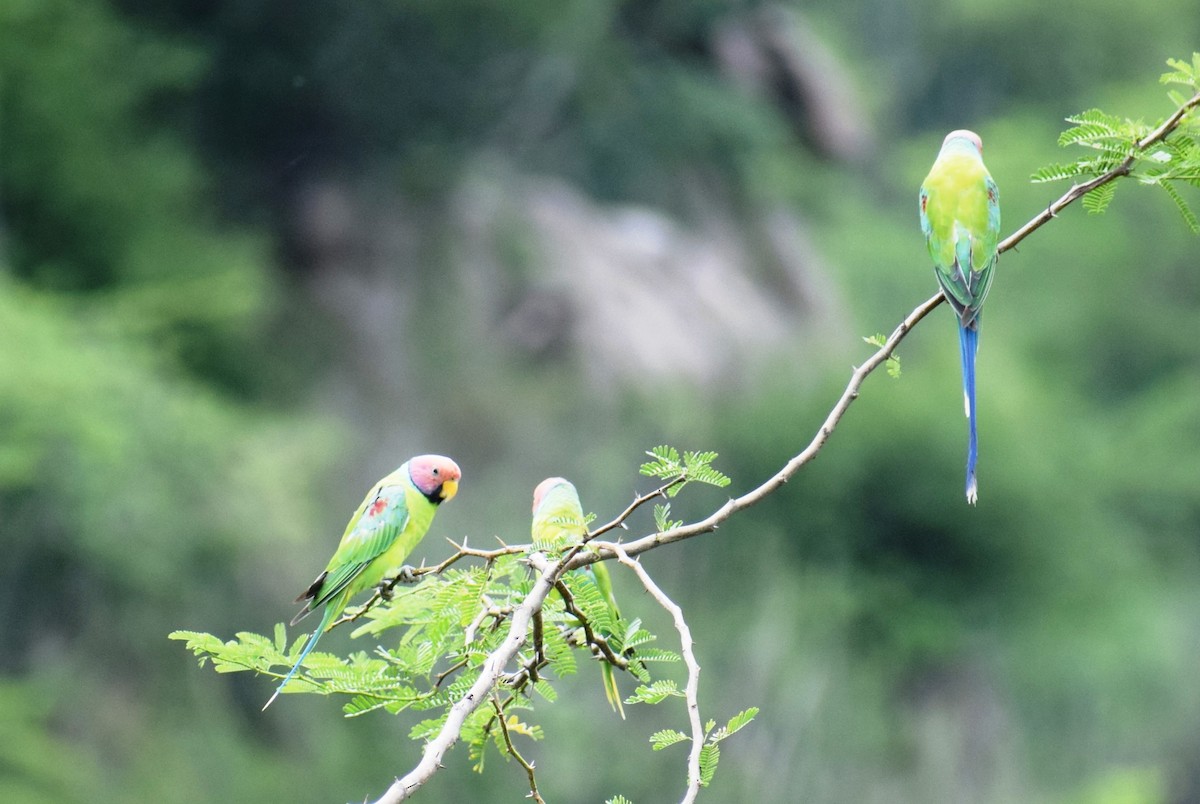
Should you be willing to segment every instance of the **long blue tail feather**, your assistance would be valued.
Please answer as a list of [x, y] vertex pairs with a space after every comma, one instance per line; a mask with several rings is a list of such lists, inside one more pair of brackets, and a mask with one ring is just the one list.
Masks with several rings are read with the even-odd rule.
[[263, 706], [262, 711], [270, 706], [297, 672], [304, 660], [313, 649], [330, 622], [333, 609], [326, 606], [321, 622], [312, 634], [292, 668], [280, 683], [271, 697]]
[[969, 426], [969, 439], [967, 460], [965, 493], [968, 503], [974, 505], [977, 499], [976, 463], [977, 459], [976, 399], [975, 386], [975, 365], [978, 346], [978, 318], [969, 326], [959, 325], [963, 378], [964, 400], [965, 410]]

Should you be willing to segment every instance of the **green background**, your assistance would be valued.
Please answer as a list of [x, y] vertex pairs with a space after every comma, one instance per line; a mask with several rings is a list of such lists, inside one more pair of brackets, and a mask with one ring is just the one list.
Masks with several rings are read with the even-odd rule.
[[[638, 490], [641, 451], [658, 443], [715, 450], [736, 494], [757, 485], [806, 444], [867, 348], [860, 336], [888, 330], [936, 288], [916, 219], [916, 189], [948, 129], [979, 130], [1010, 233], [1064, 189], [1027, 183], [1035, 168], [1066, 157], [1054, 144], [1064, 116], [1091, 107], [1154, 121], [1172, 109], [1157, 81], [1167, 57], [1190, 57], [1200, 29], [1193, 3], [860, 1], [773, 4], [674, 0], [345, 1], [5, 0], [0, 22], [0, 801], [352, 801], [376, 796], [418, 760], [410, 715], [343, 720], [336, 700], [288, 695], [262, 714], [270, 680], [201, 670], [168, 631], [270, 632], [325, 561], [365, 488], [411, 455], [436, 450], [459, 460], [465, 480], [415, 558], [444, 558], [447, 538], [526, 540], [531, 489], [545, 475], [568, 475], [603, 522]], [[761, 802], [1052, 801], [1130, 804], [1200, 799], [1200, 284], [1196, 243], [1164, 194], [1124, 185], [1102, 218], [1074, 207], [1001, 260], [986, 314], [979, 360], [980, 506], [961, 499], [965, 442], [953, 321], [942, 307], [902, 344], [903, 377], [873, 376], [821, 457], [770, 499], [709, 535], [646, 555], [645, 565], [688, 614], [702, 666], [702, 712], [721, 721], [751, 705], [762, 714], [727, 744], [708, 800]], [[607, 710], [596, 669], [586, 666], [540, 714], [549, 739], [526, 747], [548, 801], [675, 801], [684, 789], [684, 746], [651, 753], [647, 736], [686, 723], [681, 706], [631, 707], [625, 724]], [[493, 755], [481, 777], [458, 750], [420, 798], [432, 801], [518, 801], [526, 791], [521, 770]], [[672, 642], [671, 624], [627, 572], [613, 568], [621, 605]], [[726, 494], [701, 488], [681, 496], [675, 515], [703, 516]], [[323, 649], [369, 649], [335, 632]]]

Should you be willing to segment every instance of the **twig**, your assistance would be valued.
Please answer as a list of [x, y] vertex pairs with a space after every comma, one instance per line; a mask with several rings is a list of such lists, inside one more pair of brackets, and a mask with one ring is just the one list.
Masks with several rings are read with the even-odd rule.
[[546, 663], [543, 629], [543, 615], [540, 607], [533, 614], [532, 622], [533, 628], [534, 658], [528, 666], [529, 681], [535, 685], [540, 679], [538, 669]]
[[605, 547], [615, 553], [619, 562], [633, 570], [646, 589], [672, 617], [680, 639], [682, 656], [688, 671], [688, 676], [684, 691], [690, 726], [692, 743], [687, 762], [687, 789], [681, 804], [692, 804], [701, 788], [700, 756], [705, 737], [700, 717], [698, 699], [700, 667], [694, 655], [692, 637], [681, 608], [670, 599], [654, 581], [638, 561], [634, 560], [619, 543], [605, 543]]
[[503, 709], [494, 692], [490, 697], [492, 705], [495, 710], [495, 720], [499, 722], [504, 742], [508, 752], [525, 770], [528, 778], [530, 789], [530, 798], [537, 804], [546, 804], [540, 793], [537, 786], [533, 764], [525, 760], [513, 744], [505, 718]]
[[414, 583], [426, 575], [439, 575], [464, 557], [483, 558], [488, 564], [505, 555], [520, 554], [526, 552], [527, 546], [521, 545], [505, 546], [491, 550], [483, 550], [467, 547], [465, 542], [461, 545], [450, 539], [446, 539], [457, 551], [437, 565], [414, 568], [406, 567], [408, 571], [399, 573], [389, 581], [380, 583], [372, 596], [359, 606], [335, 620], [329, 627], [333, 628], [344, 623], [358, 620], [394, 589], [401, 582]]
[[418, 578], [428, 574], [441, 574], [452, 565], [464, 557], [472, 557], [481, 558], [490, 563], [505, 555], [519, 554], [525, 552], [525, 547], [521, 545], [504, 545], [499, 548], [488, 550], [472, 548], [468, 547], [465, 539], [461, 545], [450, 539], [445, 540], [457, 549], [455, 553], [438, 564], [430, 567], [422, 567], [413, 571], [413, 575]]
[[634, 500], [616, 517], [608, 523], [590, 532], [584, 537], [583, 541], [587, 542], [617, 527], [623, 527], [625, 521], [633, 512], [646, 503], [656, 498], [661, 497], [666, 498], [668, 490], [685, 481], [685, 477], [681, 476], [669, 481], [653, 491], [645, 494], [636, 495]]
[[464, 646], [468, 648], [475, 638], [476, 633], [489, 616], [495, 619], [492, 630], [496, 628], [499, 623], [512, 612], [512, 606], [495, 607], [485, 594], [485, 605], [481, 607], [479, 612], [464, 631]]
[[623, 670], [628, 669], [628, 660], [614, 651], [606, 638], [596, 633], [590, 622], [576, 604], [573, 595], [565, 583], [559, 580], [555, 587], [563, 599], [565, 611], [578, 620], [583, 630], [586, 644], [599, 653], [605, 661]]
[[[695, 522], [648, 535], [624, 544], [622, 549], [632, 557], [661, 545], [686, 539], [714, 530], [732, 515], [759, 502], [783, 485], [803, 466], [811, 461], [826, 443], [848, 408], [858, 397], [862, 382], [877, 368], [885, 363], [899, 343], [930, 311], [944, 300], [939, 293], [916, 307], [892, 333], [881, 347], [853, 372], [849, 383], [807, 447], [791, 459], [774, 475], [756, 488], [739, 497], [731, 499], [707, 517]], [[565, 568], [569, 571], [600, 560], [612, 559], [617, 555], [610, 547], [599, 546], [597, 550], [579, 553], [570, 559]]]
[[[536, 656], [523, 665], [521, 669], [500, 682], [510, 687], [511, 691], [502, 704], [505, 709], [526, 690], [530, 683], [536, 683], [539, 679], [538, 672], [550, 663], [544, 656], [540, 659]], [[492, 716], [484, 724], [483, 729], [484, 735], [490, 735], [493, 724], [496, 718]], [[532, 698], [532, 692], [528, 696]]]
[[449, 667], [444, 671], [436, 675], [434, 679], [434, 688], [439, 689], [442, 684], [449, 676], [462, 669], [468, 665], [468, 659], [465, 657], [460, 660]]

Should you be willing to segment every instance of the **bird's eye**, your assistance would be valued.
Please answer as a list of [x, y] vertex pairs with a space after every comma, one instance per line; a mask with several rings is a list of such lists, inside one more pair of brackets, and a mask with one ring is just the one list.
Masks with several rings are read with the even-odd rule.
[[439, 469], [435, 467], [435, 468], [432, 469], [432, 474], [436, 476], [437, 475], [439, 474]]

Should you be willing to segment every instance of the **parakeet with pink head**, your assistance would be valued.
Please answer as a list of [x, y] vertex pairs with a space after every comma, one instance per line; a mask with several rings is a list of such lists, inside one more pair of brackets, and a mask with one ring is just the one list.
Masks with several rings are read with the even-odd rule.
[[966, 474], [966, 499], [973, 506], [978, 498], [976, 467], [978, 451], [975, 387], [975, 372], [981, 309], [990, 288], [998, 255], [1000, 216], [998, 189], [982, 159], [982, 142], [977, 134], [968, 130], [955, 130], [946, 136], [935, 163], [922, 184], [919, 196], [920, 222], [943, 294], [958, 317], [965, 409], [970, 429]]
[[428, 531], [439, 505], [455, 496], [461, 477], [460, 467], [452, 459], [439, 455], [422, 455], [413, 458], [379, 481], [368, 493], [349, 521], [339, 545], [325, 569], [296, 601], [306, 604], [290, 623], [294, 625], [317, 609], [323, 607], [322, 619], [292, 667], [263, 709], [270, 705], [292, 678], [321, 636], [343, 611], [354, 596], [379, 584], [387, 573], [399, 568]]

